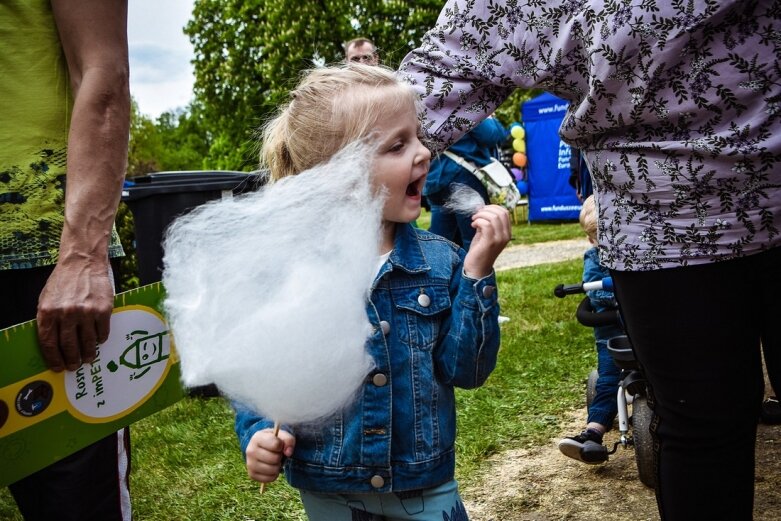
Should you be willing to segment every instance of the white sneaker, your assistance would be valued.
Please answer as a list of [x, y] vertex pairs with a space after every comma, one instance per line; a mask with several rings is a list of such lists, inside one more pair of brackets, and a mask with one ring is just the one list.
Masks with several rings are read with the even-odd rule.
[[498, 322], [500, 325], [502, 324], [510, 321], [510, 317], [501, 315], [499, 315], [498, 318]]

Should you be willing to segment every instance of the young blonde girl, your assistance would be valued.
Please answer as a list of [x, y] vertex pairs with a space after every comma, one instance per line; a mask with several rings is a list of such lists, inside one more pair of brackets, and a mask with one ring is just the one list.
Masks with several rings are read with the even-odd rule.
[[379, 268], [365, 309], [375, 331], [365, 344], [376, 365], [351, 406], [320, 423], [283, 429], [275, 437], [271, 421], [237, 405], [236, 428], [250, 478], [265, 483], [275, 480], [283, 467], [289, 484], [299, 489], [309, 519], [327, 521], [415, 519], [419, 520], [468, 519], [454, 481], [455, 387], [474, 388], [483, 384], [495, 365], [499, 342], [497, 290], [492, 264], [511, 237], [508, 213], [498, 206], [485, 206], [472, 217], [476, 234], [468, 254], [449, 241], [409, 225], [421, 212], [421, 194], [431, 159], [430, 151], [419, 141], [415, 93], [385, 68], [372, 66], [352, 65], [317, 69], [308, 73], [291, 95], [291, 100], [266, 127], [261, 157], [275, 179], [296, 174], [329, 160], [337, 151], [354, 140], [370, 138], [376, 146], [371, 162], [373, 186], [384, 189], [381, 244], [378, 253]]

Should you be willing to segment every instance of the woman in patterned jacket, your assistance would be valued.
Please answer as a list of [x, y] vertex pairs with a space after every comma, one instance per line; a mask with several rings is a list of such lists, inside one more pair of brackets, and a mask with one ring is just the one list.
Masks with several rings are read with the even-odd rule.
[[781, 1], [727, 0], [657, 1], [572, 0], [561, 2], [502, 0], [449, 0], [419, 48], [406, 57], [400, 69], [424, 98], [423, 127], [436, 146], [445, 147], [490, 113], [517, 87], [542, 87], [571, 102], [560, 132], [564, 140], [586, 152], [598, 201], [600, 262], [611, 270], [627, 330], [652, 389], [659, 509], [663, 520], [698, 519], [748, 520], [752, 518], [756, 424], [762, 397], [760, 342], [775, 354], [781, 347], [778, 318], [781, 314], [781, 130]]

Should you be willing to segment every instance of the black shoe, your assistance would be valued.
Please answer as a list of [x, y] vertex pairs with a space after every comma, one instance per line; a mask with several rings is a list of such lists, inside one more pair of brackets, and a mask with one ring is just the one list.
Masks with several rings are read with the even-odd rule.
[[761, 410], [761, 422], [768, 425], [776, 425], [781, 424], [781, 405], [777, 397], [769, 397], [763, 402]]
[[588, 464], [597, 464], [602, 463], [608, 460], [608, 450], [602, 443], [603, 437], [601, 433], [591, 429], [586, 429], [576, 436], [572, 437], [567, 437], [560, 441], [558, 447], [563, 454], [569, 457]]

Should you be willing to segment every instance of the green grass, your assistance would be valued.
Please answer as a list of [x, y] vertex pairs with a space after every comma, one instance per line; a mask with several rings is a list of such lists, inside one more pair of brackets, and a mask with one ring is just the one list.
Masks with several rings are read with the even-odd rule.
[[[528, 223], [522, 213], [527, 210], [522, 209], [518, 209], [518, 222], [512, 224], [512, 238], [509, 245], [528, 244], [558, 240], [573, 239], [580, 239], [585, 237], [585, 236], [578, 222], [550, 222]], [[431, 217], [431, 213], [423, 209], [421, 215], [416, 221], [418, 227], [424, 229], [429, 229]]]
[[[556, 432], [563, 413], [584, 404], [584, 379], [594, 362], [591, 332], [574, 321], [576, 299], [560, 300], [552, 297], [552, 289], [557, 283], [581, 280], [581, 260], [500, 272], [499, 278], [502, 312], [513, 320], [502, 326], [503, 336], [498, 366], [484, 387], [470, 391], [458, 391], [458, 458], [457, 477], [462, 484], [475, 483], [486, 457], [501, 451], [543, 443]], [[134, 518], [141, 521], [198, 520], [305, 520], [297, 493], [281, 480], [269, 486], [262, 497], [258, 492], [258, 486], [247, 477], [233, 430], [231, 410], [222, 400], [187, 399], [132, 426], [133, 468], [131, 479]], [[0, 493], [0, 520], [20, 519], [6, 489]]]
[[498, 273], [502, 314], [511, 317], [511, 321], [502, 326], [502, 343], [497, 366], [486, 385], [479, 389], [457, 392], [458, 428], [458, 458], [457, 477], [461, 483], [469, 484], [486, 457], [501, 451], [545, 443], [556, 430], [563, 413], [584, 403], [584, 380], [595, 361], [592, 332], [576, 323], [574, 316], [577, 299], [561, 300], [554, 297], [552, 291], [556, 284], [581, 280], [582, 266], [580, 259]]

